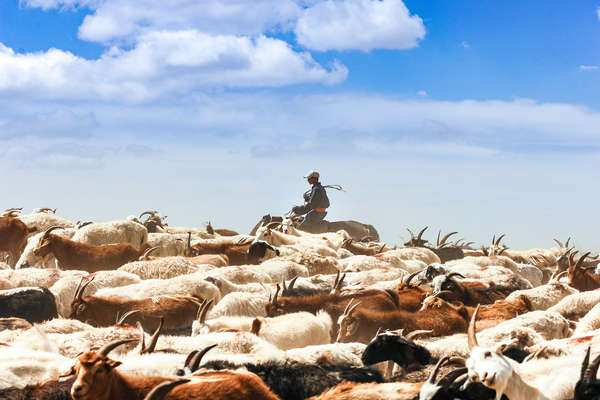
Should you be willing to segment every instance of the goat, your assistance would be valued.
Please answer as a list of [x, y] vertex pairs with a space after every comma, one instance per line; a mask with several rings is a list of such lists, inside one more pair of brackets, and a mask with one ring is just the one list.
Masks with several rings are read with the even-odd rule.
[[[383, 378], [377, 369], [339, 365], [329, 363], [309, 364], [294, 362], [276, 362], [272, 361], [257, 364], [253, 363], [236, 364], [229, 361], [214, 360], [201, 365], [205, 369], [220, 370], [227, 369], [232, 370], [243, 368], [259, 376], [267, 385], [274, 392], [284, 400], [303, 400], [308, 397], [316, 395], [344, 381], [357, 382], [382, 382]], [[186, 368], [194, 372], [200, 365], [199, 359], [207, 349], [206, 348], [200, 352], [194, 352], [188, 356]]]
[[229, 261], [229, 265], [242, 265], [246, 264], [247, 257], [246, 254], [252, 242], [252, 239], [242, 238], [235, 241], [214, 241], [204, 240], [197, 242], [191, 246], [191, 251], [193, 255], [197, 256], [211, 254], [223, 254], [227, 256]]
[[459, 282], [452, 278], [455, 276], [465, 278], [461, 273], [453, 272], [447, 275], [441, 275], [434, 278], [433, 283], [433, 292], [434, 294], [443, 292], [443, 299], [453, 301], [460, 301], [469, 306], [474, 306], [478, 304], [490, 304], [499, 299], [503, 299], [511, 292], [510, 288], [492, 283], [488, 286], [480, 282]]
[[572, 294], [578, 293], [578, 291], [567, 284], [557, 281], [555, 277], [546, 284], [531, 289], [519, 290], [514, 291], [506, 297], [507, 301], [513, 300], [521, 295], [526, 295], [531, 301], [534, 310], [546, 310], [558, 303], [564, 298]]
[[418, 393], [423, 383], [396, 382], [376, 384], [378, 383], [365, 383], [344, 382], [328, 390], [317, 396], [310, 397], [308, 400], [413, 400]]
[[72, 238], [72, 241], [84, 243], [94, 246], [121, 243], [128, 243], [134, 246], [138, 246], [148, 241], [148, 232], [145, 227], [132, 221], [123, 220], [100, 223], [94, 223], [83, 227], [78, 230]]
[[[74, 400], [141, 400], [156, 386], [173, 378], [158, 376], [141, 377], [122, 374], [115, 369], [122, 363], [108, 358], [108, 353], [116, 347], [132, 340], [120, 340], [108, 344], [96, 352], [88, 352], [79, 356], [75, 364], [67, 374], [76, 376], [71, 390], [71, 394]], [[183, 400], [191, 398], [209, 398], [215, 400], [240, 400], [244, 399], [269, 400], [279, 400], [256, 375], [249, 373], [229, 371], [210, 371], [196, 374], [189, 381], [173, 389], [169, 395], [169, 399], [178, 400]]]
[[72, 400], [70, 390], [74, 380], [74, 378], [68, 378], [70, 379], [56, 381], [52, 380], [39, 384], [33, 384], [27, 385], [23, 388], [19, 388], [13, 387], [0, 390], [0, 399], [15, 400]]
[[23, 318], [31, 323], [44, 321], [58, 317], [57, 309], [54, 295], [47, 288], [31, 287], [25, 287], [23, 288], [4, 290], [0, 290], [0, 318], [14, 317]]
[[73, 269], [82, 269], [88, 272], [93, 272], [120, 267], [130, 261], [136, 260], [149, 248], [147, 243], [143, 243], [140, 249], [137, 249], [129, 243], [124, 243], [95, 246], [77, 242], [60, 236], [51, 234], [52, 230], [60, 228], [58, 227], [51, 227], [45, 231], [39, 242], [34, 254], [43, 257], [52, 252], [62, 268]]
[[583, 263], [586, 257], [591, 253], [587, 252], [578, 260], [576, 264], [568, 268], [568, 275], [569, 285], [580, 291], [588, 291], [600, 288], [600, 275], [593, 273], [594, 266], [583, 268]]
[[581, 370], [579, 380], [576, 385], [574, 391], [574, 400], [600, 400], [600, 382], [597, 378], [597, 373], [600, 363], [600, 356], [597, 356], [589, 365], [591, 346], [589, 346], [581, 366]]
[[431, 333], [431, 331], [414, 331], [408, 334], [404, 337], [401, 332], [387, 331], [380, 333], [378, 332], [375, 336], [369, 343], [362, 354], [361, 359], [365, 365], [370, 365], [390, 360], [394, 362], [406, 370], [415, 366], [427, 365], [431, 359], [431, 355], [426, 348], [413, 342], [413, 338], [420, 334]]
[[368, 247], [362, 244], [355, 243], [353, 239], [350, 238], [343, 241], [341, 247], [348, 250], [355, 255], [364, 255], [373, 256], [380, 253], [385, 251], [386, 244], [381, 245]]
[[[483, 329], [489, 328], [498, 325], [500, 322], [511, 319], [519, 315], [532, 311], [533, 307], [529, 298], [525, 295], [521, 295], [512, 301], [504, 300], [496, 300], [493, 304], [480, 307], [480, 316], [485, 322]], [[470, 318], [474, 311], [474, 307], [462, 306], [455, 306], [439, 297], [443, 291], [424, 299], [421, 311], [428, 309], [437, 309], [441, 311], [445, 311], [455, 312], [463, 314], [466, 312]]]
[[421, 311], [414, 313], [398, 310], [384, 312], [365, 307], [355, 312], [360, 302], [353, 304], [354, 298], [347, 305], [343, 313], [338, 319], [339, 331], [336, 341], [343, 342], [357, 341], [363, 343], [368, 343], [375, 334], [378, 329], [387, 329], [391, 330], [400, 329], [410, 332], [417, 330], [431, 330], [434, 336], [446, 335], [466, 330], [468, 317], [466, 313], [432, 310]]
[[72, 302], [70, 318], [86, 321], [91, 320], [99, 326], [112, 326], [116, 315], [135, 310], [139, 310], [131, 319], [135, 321], [139, 321], [148, 329], [156, 329], [160, 317], [165, 317], [165, 329], [174, 329], [189, 328], [195, 319], [201, 299], [191, 297], [169, 296], [139, 299], [127, 299], [92, 296], [83, 297], [84, 291], [94, 278], [94, 276], [83, 283], [85, 278], [81, 278]]
[[20, 255], [23, 251], [27, 243], [27, 238], [31, 232], [27, 225], [18, 218], [10, 217], [0, 217], [0, 251], [6, 251], [9, 255], [8, 263], [11, 267], [15, 265]]

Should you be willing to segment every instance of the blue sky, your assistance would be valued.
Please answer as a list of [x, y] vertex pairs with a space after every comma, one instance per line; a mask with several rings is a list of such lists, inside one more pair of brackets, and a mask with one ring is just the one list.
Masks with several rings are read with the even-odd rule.
[[5, 0], [0, 6], [0, 165], [7, 176], [19, 176], [18, 187], [5, 198], [6, 207], [53, 205], [72, 218], [116, 219], [145, 208], [162, 208], [174, 224], [200, 224], [208, 219], [244, 231], [263, 213], [287, 211], [306, 187], [300, 176], [308, 169], [319, 168], [328, 182], [349, 187], [348, 194], [335, 193], [330, 217], [372, 221], [390, 243], [399, 241], [406, 227], [428, 226], [461, 231], [472, 240], [484, 243], [494, 232], [507, 231], [509, 244], [515, 247], [550, 246], [552, 237], [573, 234], [583, 246], [597, 248], [595, 199], [600, 193], [595, 183], [600, 139], [600, 1], [527, 1], [275, 0], [138, 1], [92, 0]]

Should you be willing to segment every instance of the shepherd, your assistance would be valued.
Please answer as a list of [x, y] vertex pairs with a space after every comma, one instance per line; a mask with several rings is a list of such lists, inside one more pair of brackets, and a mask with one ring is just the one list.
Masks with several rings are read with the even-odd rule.
[[325, 189], [319, 181], [320, 174], [316, 171], [312, 170], [305, 177], [312, 187], [310, 191], [305, 192], [303, 196], [305, 203], [303, 206], [295, 206], [292, 208], [292, 212], [298, 215], [306, 215], [298, 228], [304, 231], [312, 233], [318, 233], [321, 231], [320, 227], [321, 223], [327, 214], [327, 208], [331, 205]]

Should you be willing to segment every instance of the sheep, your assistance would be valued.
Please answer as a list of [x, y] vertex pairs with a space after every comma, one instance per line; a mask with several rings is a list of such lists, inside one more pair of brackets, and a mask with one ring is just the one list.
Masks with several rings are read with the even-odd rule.
[[[140, 377], [132, 375], [124, 375], [115, 370], [121, 363], [107, 357], [109, 352], [124, 341], [118, 341], [103, 347], [97, 352], [88, 352], [79, 356], [70, 373], [76, 375], [74, 384], [71, 389], [71, 395], [78, 400], [90, 400], [95, 399], [96, 393], [106, 393], [108, 398], [123, 398], [140, 400], [155, 386], [170, 379], [161, 376], [145, 377]], [[197, 373], [189, 382], [179, 386], [172, 391], [169, 397], [175, 399], [186, 399], [200, 396], [217, 400], [232, 400], [252, 398], [258, 400], [274, 400], [278, 399], [256, 375], [245, 372], [224, 371]], [[97, 373], [100, 368], [104, 373]]]
[[551, 281], [546, 284], [531, 289], [519, 290], [514, 291], [506, 297], [507, 302], [513, 300], [521, 295], [526, 295], [531, 301], [534, 310], [546, 310], [558, 303], [564, 298], [572, 294], [578, 293], [578, 291], [564, 283], [556, 281]]
[[21, 288], [6, 290], [0, 290], [0, 318], [13, 317], [17, 317], [22, 318], [30, 322], [41, 322], [58, 316], [54, 295], [47, 288], [31, 287], [23, 287]]
[[[40, 240], [44, 234], [44, 230], [28, 238], [27, 243], [16, 264], [14, 269], [19, 269], [32, 267], [47, 268], [57, 268], [57, 261], [53, 254], [50, 253], [43, 257], [35, 255], [35, 252]], [[75, 234], [75, 230], [71, 228], [55, 229], [54, 234], [62, 236], [69, 239]]]
[[69, 317], [83, 321], [90, 320], [100, 326], [109, 326], [113, 324], [116, 316], [131, 311], [138, 311], [129, 319], [141, 322], [147, 329], [156, 329], [158, 323], [157, 316], [165, 317], [165, 329], [185, 329], [191, 327], [196, 316], [201, 299], [193, 297], [173, 296], [165, 296], [152, 298], [134, 299], [127, 299], [90, 296], [82, 297], [85, 290], [94, 277], [84, 282], [85, 277], [81, 279], [71, 304], [71, 312]]
[[105, 269], [111, 269], [116, 268], [130, 261], [138, 259], [149, 247], [148, 243], [143, 243], [139, 249], [128, 243], [113, 244], [94, 246], [81, 243], [56, 235], [51, 234], [52, 230], [57, 229], [57, 227], [51, 227], [45, 231], [34, 252], [36, 256], [44, 257], [50, 253], [54, 255], [63, 269], [72, 269], [76, 267], [90, 272], [94, 272]]
[[191, 274], [200, 271], [199, 266], [189, 259], [184, 257], [164, 257], [158, 259], [147, 261], [136, 261], [130, 262], [121, 266], [117, 270], [137, 275], [142, 279], [168, 279], [183, 275]]
[[72, 238], [73, 241], [95, 246], [119, 243], [128, 243], [134, 246], [138, 247], [148, 242], [148, 233], [145, 227], [132, 221], [123, 220], [125, 221], [116, 221], [101, 223], [94, 223], [86, 226], [78, 230]]
[[600, 302], [600, 290], [596, 290], [576, 293], [574, 293], [565, 297], [556, 304], [548, 309], [548, 311], [556, 312], [569, 319], [576, 320], [589, 312], [594, 306]]
[[187, 274], [168, 279], [149, 279], [142, 282], [124, 286], [116, 287], [102, 288], [94, 294], [101, 297], [118, 297], [130, 299], [139, 299], [153, 297], [163, 295], [178, 296], [193, 296], [201, 298], [212, 299], [217, 303], [221, 298], [221, 293], [218, 287], [212, 283], [203, 279], [201, 275], [197, 274]]
[[272, 343], [282, 350], [286, 350], [294, 348], [300, 348], [310, 345], [317, 345], [330, 343], [330, 331], [332, 327], [331, 317], [325, 311], [320, 311], [315, 315], [307, 312], [303, 312], [287, 314], [273, 318], [233, 317], [222, 317], [206, 321], [196, 319], [192, 327], [192, 335], [196, 336], [201, 333], [213, 332], [221, 330], [233, 330], [250, 331]]
[[[81, 275], [74, 275], [65, 276], [58, 280], [55, 284], [50, 287], [50, 291], [55, 295], [58, 314], [63, 317], [68, 317], [71, 311], [71, 303], [74, 296], [77, 285], [81, 278]], [[120, 271], [100, 271], [93, 274], [94, 279], [87, 287], [87, 293], [91, 295], [101, 288], [108, 287], [118, 287], [138, 283], [142, 280], [136, 275]]]

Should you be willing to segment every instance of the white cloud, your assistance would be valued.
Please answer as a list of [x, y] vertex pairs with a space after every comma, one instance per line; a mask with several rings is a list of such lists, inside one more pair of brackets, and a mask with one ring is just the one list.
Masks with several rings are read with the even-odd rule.
[[136, 47], [127, 51], [114, 48], [107, 52], [98, 60], [87, 60], [61, 50], [51, 49], [46, 52], [18, 54], [0, 43], [0, 91], [38, 98], [68, 99], [73, 98], [99, 98], [107, 100], [145, 101], [174, 93], [191, 93], [195, 90], [210, 87], [273, 87], [303, 83], [316, 83], [335, 84], [347, 78], [347, 68], [335, 62], [328, 71], [317, 63], [310, 54], [295, 52], [285, 41], [261, 36], [254, 39], [227, 35], [209, 35], [195, 31], [184, 31], [153, 32], [142, 36]]
[[426, 31], [421, 18], [415, 15], [411, 15], [408, 9], [401, 0], [326, 0], [305, 9], [294, 30], [299, 43], [307, 48], [320, 51], [333, 50], [347, 50], [354, 49], [369, 51], [376, 48], [387, 49], [409, 49], [417, 46], [419, 41], [423, 39]]
[[462, 41], [460, 44], [461, 47], [466, 49], [470, 48], [470, 44], [466, 41]]
[[600, 19], [600, 7], [598, 7], [597, 10], [597, 14], [599, 21]]
[[600, 69], [600, 66], [592, 65], [581, 65], [577, 68], [581, 71], [595, 71]]
[[418, 92], [417, 90], [417, 95], [421, 97], [427, 97], [428, 95], [428, 93], [424, 90], [419, 90]]

